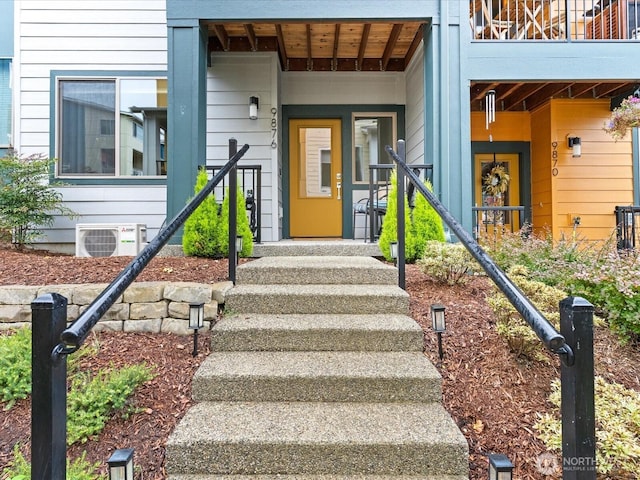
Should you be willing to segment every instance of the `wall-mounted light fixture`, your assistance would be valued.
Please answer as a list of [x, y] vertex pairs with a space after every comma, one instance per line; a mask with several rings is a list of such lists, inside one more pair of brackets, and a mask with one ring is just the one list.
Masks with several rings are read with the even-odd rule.
[[567, 135], [568, 144], [568, 148], [572, 148], [572, 156], [575, 157], [581, 157], [581, 138], [579, 137], [569, 135], [568, 137]]
[[134, 449], [129, 448], [127, 449], [119, 449], [114, 452], [108, 460], [109, 480], [134, 480], [134, 472], [133, 459]]
[[258, 117], [259, 102], [259, 98], [256, 96], [250, 96], [249, 99], [249, 118], [252, 120], [256, 120]]
[[442, 362], [443, 358], [442, 335], [446, 328], [445, 317], [445, 306], [441, 304], [431, 304], [432, 328], [437, 333], [438, 339], [438, 345], [439, 357]]
[[189, 329], [194, 329], [193, 350], [192, 356], [196, 357], [198, 353], [198, 330], [203, 327], [204, 323], [204, 303], [190, 303], [189, 308]]
[[508, 457], [502, 454], [489, 454], [489, 480], [512, 480], [513, 470], [514, 466], [511, 462]]

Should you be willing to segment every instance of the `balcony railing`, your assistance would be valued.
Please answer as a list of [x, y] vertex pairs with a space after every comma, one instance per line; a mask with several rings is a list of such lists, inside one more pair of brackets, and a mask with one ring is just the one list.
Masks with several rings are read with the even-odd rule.
[[477, 40], [558, 40], [562, 41], [601, 40], [640, 40], [640, 0], [470, 0], [470, 23], [472, 30], [472, 37]]

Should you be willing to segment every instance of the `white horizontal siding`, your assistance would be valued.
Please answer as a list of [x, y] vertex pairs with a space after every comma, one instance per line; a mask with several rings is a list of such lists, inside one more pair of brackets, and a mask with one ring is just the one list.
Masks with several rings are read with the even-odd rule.
[[[65, 205], [78, 214], [78, 218], [56, 217], [54, 228], [44, 230], [45, 235], [41, 241], [46, 245], [71, 244], [75, 243], [75, 223], [141, 223], [147, 225], [147, 233], [149, 241], [155, 237], [166, 218], [166, 186], [138, 186], [134, 188], [123, 186], [66, 186], [55, 189], [62, 194]], [[71, 247], [61, 248], [66, 251], [71, 251]]]
[[310, 104], [394, 104], [401, 105], [405, 104], [405, 78], [403, 72], [282, 72], [282, 103], [291, 105]]
[[405, 113], [406, 133], [405, 137], [406, 142], [407, 160], [408, 163], [434, 163], [424, 159], [424, 62], [423, 49], [422, 44], [415, 53], [406, 73], [406, 85], [407, 97]]
[[[279, 240], [278, 217], [272, 212], [278, 212], [278, 176], [274, 167], [277, 163], [277, 149], [271, 148], [272, 136], [271, 126], [272, 116], [271, 109], [278, 106], [277, 89], [277, 56], [273, 54], [213, 54], [212, 65], [208, 70], [207, 81], [207, 119], [206, 123], [207, 137], [207, 165], [223, 165], [228, 159], [228, 143], [230, 138], [236, 138], [239, 149], [244, 143], [249, 144], [250, 148], [238, 165], [261, 165], [262, 183], [261, 214], [261, 240], [266, 241]], [[250, 96], [259, 96], [258, 120], [252, 120], [248, 118]]]
[[[23, 0], [16, 3], [16, 147], [21, 154], [43, 153], [48, 155], [50, 151], [50, 103], [53, 97], [50, 87], [51, 71], [79, 70], [83, 71], [112, 70], [146, 71], [167, 69], [167, 32], [164, 0], [83, 0]], [[66, 206], [82, 215], [79, 219], [56, 218], [53, 228], [46, 230], [45, 243], [73, 245], [76, 223], [143, 223], [147, 225], [149, 238], [153, 238], [164, 221], [166, 213], [166, 186], [67, 186], [60, 189]]]

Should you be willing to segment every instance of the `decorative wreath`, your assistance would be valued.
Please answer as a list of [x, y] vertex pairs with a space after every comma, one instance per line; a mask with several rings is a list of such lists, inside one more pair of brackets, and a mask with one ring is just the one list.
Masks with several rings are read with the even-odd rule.
[[504, 166], [500, 164], [496, 164], [483, 178], [483, 189], [486, 195], [495, 196], [499, 194], [504, 194], [509, 186], [510, 176], [507, 172]]

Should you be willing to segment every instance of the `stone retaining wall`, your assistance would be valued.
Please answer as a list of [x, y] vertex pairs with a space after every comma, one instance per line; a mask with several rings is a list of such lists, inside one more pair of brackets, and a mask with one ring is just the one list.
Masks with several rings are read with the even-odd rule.
[[[214, 284], [206, 284], [182, 282], [135, 282], [129, 286], [93, 329], [94, 331], [107, 330], [116, 331], [188, 334], [192, 332], [188, 328], [189, 302], [203, 302], [205, 306], [205, 328], [210, 328], [211, 322], [216, 320], [219, 305], [223, 304], [226, 292], [233, 287], [232, 282], [222, 282]], [[81, 285], [26, 286], [0, 286], [0, 331], [30, 325], [31, 319], [31, 302], [41, 295], [56, 292], [68, 299], [67, 317], [70, 322], [76, 319], [105, 288], [108, 284], [87, 284]]]

